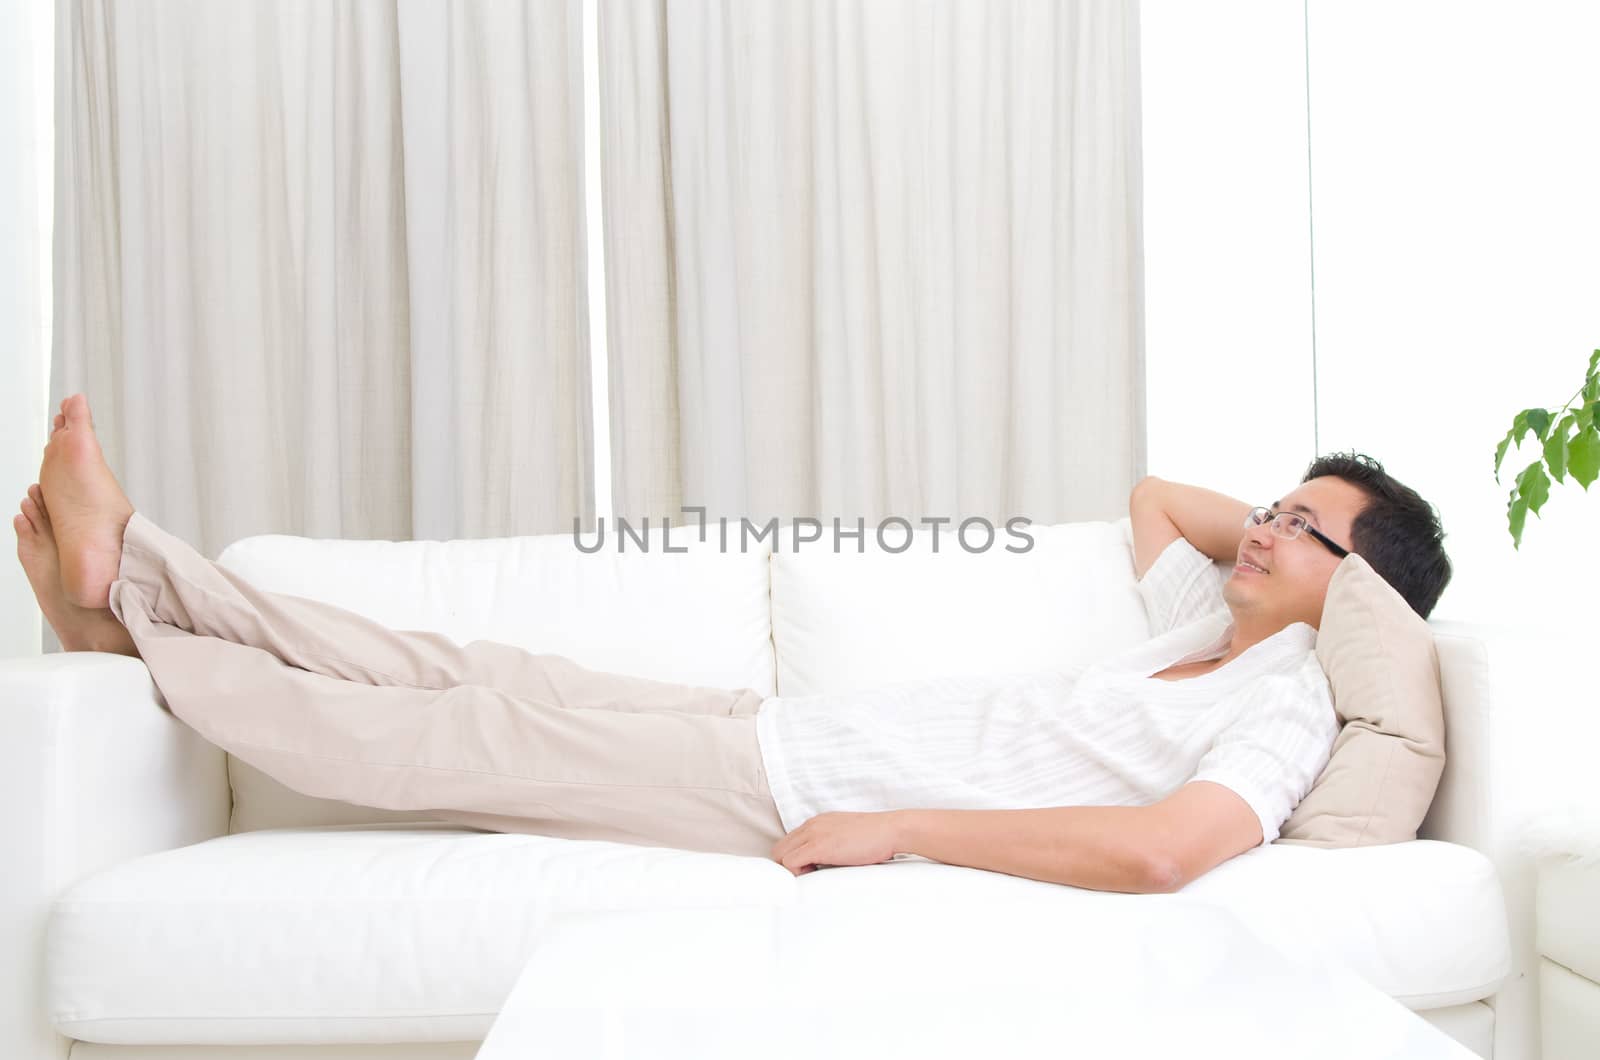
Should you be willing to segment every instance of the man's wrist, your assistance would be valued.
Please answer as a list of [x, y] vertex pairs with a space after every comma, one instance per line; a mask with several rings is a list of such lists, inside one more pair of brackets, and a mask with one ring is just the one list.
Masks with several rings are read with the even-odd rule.
[[894, 854], [916, 853], [913, 848], [916, 844], [917, 833], [916, 828], [921, 816], [918, 810], [895, 810], [889, 812], [893, 838]]

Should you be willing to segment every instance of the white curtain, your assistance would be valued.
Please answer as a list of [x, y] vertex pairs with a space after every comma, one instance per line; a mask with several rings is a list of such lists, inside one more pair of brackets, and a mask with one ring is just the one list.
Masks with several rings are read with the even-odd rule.
[[205, 0], [59, 1], [55, 333], [50, 400], [86, 391], [109, 459], [137, 507], [211, 556], [238, 537], [260, 533], [395, 539], [495, 536], [570, 530], [574, 516], [590, 519], [587, 344], [584, 326], [580, 5], [574, 0], [539, 4]]
[[417, 538], [500, 536], [572, 530], [573, 517], [592, 520], [592, 429], [585, 285], [586, 256], [583, 187], [582, 6], [579, 0], [398, 0], [413, 374], [413, 534]]
[[1137, 6], [1120, 0], [1029, 0], [1025, 2], [620, 0], [602, 4], [601, 60], [614, 492], [619, 516], [673, 515], [681, 503], [748, 517], [1028, 517], [1041, 522], [1118, 516], [1144, 467]]
[[[7, 532], [28, 486], [37, 481], [40, 458], [51, 420], [44, 415], [50, 328], [49, 299], [51, 92], [53, 57], [52, 13], [48, 4], [0, 3], [0, 496], [8, 499]], [[22, 566], [13, 559], [0, 566], [0, 658], [39, 654], [41, 616]]]

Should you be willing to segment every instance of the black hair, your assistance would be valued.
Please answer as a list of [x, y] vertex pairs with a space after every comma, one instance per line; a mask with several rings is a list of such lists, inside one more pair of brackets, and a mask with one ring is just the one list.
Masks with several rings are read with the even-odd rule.
[[1353, 521], [1351, 546], [1385, 581], [1397, 591], [1422, 618], [1427, 619], [1450, 580], [1453, 568], [1442, 543], [1445, 536], [1437, 511], [1414, 490], [1392, 477], [1375, 458], [1351, 451], [1320, 456], [1310, 464], [1301, 482], [1333, 475], [1349, 482], [1368, 496], [1368, 502]]

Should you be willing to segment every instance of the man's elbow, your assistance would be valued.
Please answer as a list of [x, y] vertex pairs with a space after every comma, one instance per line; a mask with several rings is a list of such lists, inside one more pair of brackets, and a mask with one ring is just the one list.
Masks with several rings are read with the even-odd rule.
[[1148, 499], [1158, 490], [1162, 483], [1161, 479], [1154, 475], [1147, 475], [1135, 484], [1130, 494], [1130, 508], [1137, 502]]
[[1188, 883], [1180, 860], [1164, 852], [1153, 852], [1143, 860], [1142, 882], [1144, 893], [1175, 893]]
[[1147, 854], [1144, 860], [1144, 877], [1151, 893], [1173, 893], [1181, 890], [1196, 879], [1248, 849], [1254, 844], [1239, 845], [1214, 845], [1205, 849], [1188, 848], [1180, 850], [1165, 848]]

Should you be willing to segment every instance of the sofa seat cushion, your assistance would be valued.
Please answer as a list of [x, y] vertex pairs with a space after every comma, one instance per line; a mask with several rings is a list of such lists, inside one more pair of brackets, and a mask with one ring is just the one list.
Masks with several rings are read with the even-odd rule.
[[[52, 1020], [63, 1034], [89, 1041], [142, 1044], [449, 1041], [482, 1038], [547, 926], [564, 914], [636, 909], [759, 906], [818, 901], [948, 900], [953, 910], [1037, 902], [1042, 915], [1076, 916], [1106, 894], [905, 856], [877, 865], [827, 869], [797, 877], [768, 859], [410, 824], [266, 831], [233, 835], [129, 861], [81, 881], [60, 896], [50, 920], [47, 985]], [[1231, 860], [1175, 895], [1118, 895], [1118, 901], [1222, 903], [1267, 941], [1344, 962], [1374, 985], [1418, 1009], [1488, 996], [1506, 974], [1508, 954], [1503, 906], [1492, 868], [1476, 851], [1443, 843], [1417, 842], [1362, 848], [1265, 847]]]
[[1538, 948], [1542, 955], [1590, 981], [1600, 983], [1600, 894], [1600, 858], [1556, 857], [1541, 858], [1538, 868], [1536, 921]]
[[49, 921], [46, 975], [51, 1017], [63, 1035], [104, 1043], [305, 1043], [478, 1040], [484, 1036], [547, 922], [567, 912], [667, 907], [730, 906], [792, 902], [798, 878], [772, 860], [607, 842], [470, 831], [449, 825], [402, 824], [268, 830], [236, 834], [138, 858], [84, 879], [59, 895]]
[[[1277, 845], [1257, 847], [1224, 863], [1172, 895], [1127, 896], [1139, 901], [1177, 899], [1223, 905], [1264, 940], [1283, 949], [1341, 963], [1393, 998], [1418, 1011], [1479, 1000], [1491, 996], [1510, 972], [1510, 941], [1504, 901], [1493, 863], [1473, 848], [1437, 841], [1420, 840], [1379, 846], [1338, 849]], [[992, 903], [1022, 901], [1043, 893], [1054, 900], [1071, 902], [1095, 897], [1097, 893], [998, 873], [979, 872], [916, 858], [841, 871], [827, 870], [806, 874], [801, 890], [804, 900], [873, 898], [883, 891], [947, 896], [954, 907], [978, 893], [991, 896]]]
[[1494, 994], [1512, 970], [1507, 907], [1493, 861], [1474, 848], [1442, 841], [1415, 840], [1381, 845], [1336, 849], [1281, 845], [1251, 850], [1190, 883], [1181, 893], [1226, 904], [1262, 936], [1282, 947], [1312, 950], [1349, 965], [1372, 984], [1416, 1011], [1481, 1000]]

